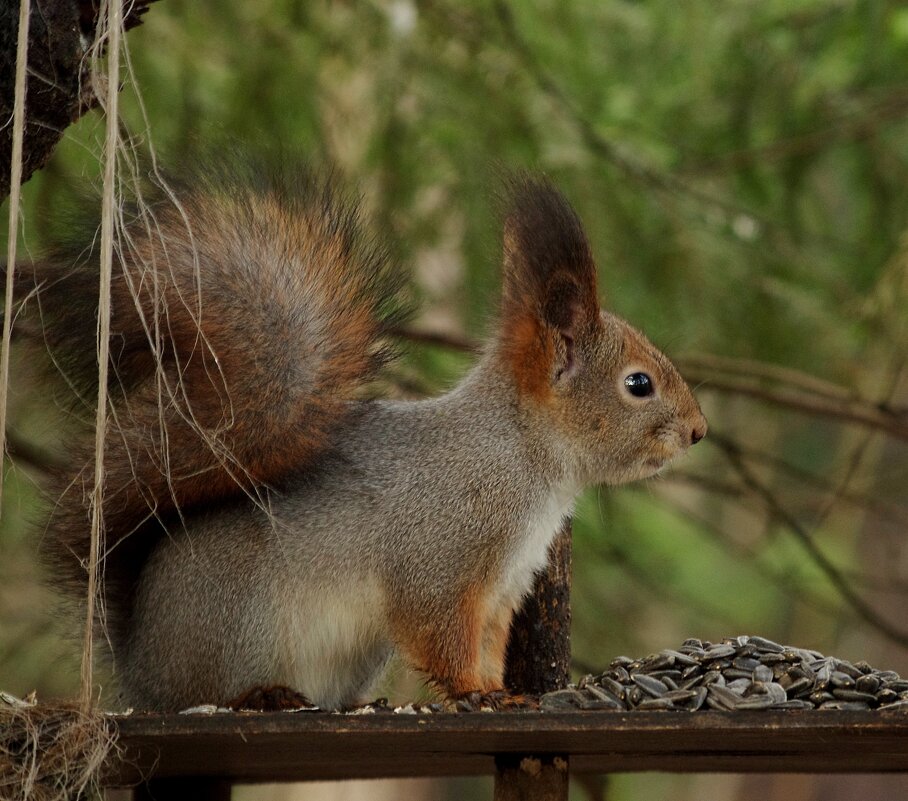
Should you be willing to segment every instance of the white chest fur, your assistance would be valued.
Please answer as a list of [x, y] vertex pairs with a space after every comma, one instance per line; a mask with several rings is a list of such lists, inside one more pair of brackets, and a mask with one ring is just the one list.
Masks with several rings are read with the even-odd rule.
[[576, 494], [573, 490], [560, 489], [556, 488], [543, 498], [537, 507], [529, 512], [524, 529], [515, 540], [513, 549], [505, 562], [498, 596], [501, 601], [515, 606], [530, 589], [533, 577], [546, 563], [549, 546], [565, 520], [571, 514]]

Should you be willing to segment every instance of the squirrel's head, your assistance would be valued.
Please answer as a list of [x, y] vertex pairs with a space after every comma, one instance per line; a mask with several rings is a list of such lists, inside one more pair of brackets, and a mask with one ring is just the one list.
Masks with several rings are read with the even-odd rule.
[[669, 359], [623, 319], [600, 309], [597, 291], [596, 268], [579, 218], [563, 196], [546, 181], [519, 179], [513, 187], [513, 207], [505, 222], [502, 322], [499, 350], [524, 402], [529, 405], [540, 425], [549, 427], [557, 440], [564, 443], [564, 455], [581, 483], [621, 483], [653, 475], [670, 460], [683, 453], [706, 435], [707, 423], [692, 392]]

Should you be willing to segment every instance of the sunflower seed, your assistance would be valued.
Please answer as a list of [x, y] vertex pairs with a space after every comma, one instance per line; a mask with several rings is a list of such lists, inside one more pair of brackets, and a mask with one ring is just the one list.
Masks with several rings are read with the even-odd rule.
[[543, 710], [556, 711], [567, 709], [572, 709], [581, 708], [584, 701], [583, 694], [574, 688], [568, 688], [547, 693], [541, 699], [540, 705]]
[[676, 649], [666, 649], [635, 660], [627, 656], [616, 657], [604, 673], [586, 675], [573, 687], [542, 696], [542, 709], [694, 710], [705, 708], [727, 711], [768, 709], [777, 710], [819, 709], [827, 710], [908, 709], [908, 681], [892, 670], [877, 670], [864, 661], [850, 662], [833, 657], [827, 657], [812, 649], [785, 646], [761, 637], [742, 635], [714, 643], [691, 638]]
[[882, 706], [880, 708], [881, 711], [893, 711], [897, 710], [902, 711], [908, 711], [908, 699], [896, 701]]
[[833, 700], [835, 701], [826, 701], [818, 707], [821, 710], [865, 710], [869, 709], [868, 704], [861, 702]]
[[653, 677], [643, 674], [636, 674], [632, 677], [635, 684], [647, 694], [652, 697], [662, 697], [668, 690], [665, 684]]
[[738, 695], [742, 695], [754, 685], [750, 678], [739, 678], [725, 684], [727, 688]]
[[747, 698], [742, 699], [736, 708], [742, 710], [767, 709], [775, 704], [768, 694], [760, 694], [758, 695], [753, 695]]
[[658, 697], [656, 698], [646, 698], [641, 701], [637, 708], [641, 710], [678, 710], [673, 701], [664, 697]]
[[832, 686], [838, 688], [853, 688], [855, 685], [855, 681], [853, 677], [841, 671], [834, 671], [831, 675], [829, 682]]
[[850, 663], [842, 660], [835, 660], [836, 670], [849, 676], [853, 679], [858, 679], [864, 675], [860, 670]]
[[785, 649], [785, 647], [773, 641], [757, 636], [750, 636], [749, 643], [755, 646], [760, 652], [767, 653], [782, 653]]
[[874, 706], [878, 703], [875, 695], [870, 693], [866, 693], [855, 690], [847, 689], [837, 689], [832, 690], [833, 696], [837, 699], [847, 701], [862, 701]]
[[774, 704], [769, 709], [776, 710], [799, 709], [815, 709], [814, 705], [808, 701], [797, 699], [793, 699]]
[[714, 708], [728, 710], [734, 710], [743, 699], [739, 695], [728, 689], [712, 683], [708, 688], [707, 704]]
[[704, 656], [708, 659], [720, 659], [730, 657], [735, 654], [735, 649], [733, 646], [725, 644], [716, 644], [705, 650]]
[[780, 680], [778, 684], [785, 689], [789, 698], [797, 698], [809, 694], [813, 689], [815, 685], [815, 681], [806, 677], [797, 679], [787, 684]]
[[601, 686], [617, 698], [622, 699], [625, 693], [625, 686], [616, 680], [604, 675], [600, 681]]
[[595, 685], [590, 685], [586, 687], [586, 692], [593, 696], [595, 700], [613, 705], [616, 708], [625, 708], [621, 697], [617, 696], [602, 688]]

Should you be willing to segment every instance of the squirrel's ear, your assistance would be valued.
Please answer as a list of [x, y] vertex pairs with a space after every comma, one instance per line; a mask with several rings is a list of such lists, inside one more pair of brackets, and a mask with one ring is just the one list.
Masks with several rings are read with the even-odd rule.
[[507, 355], [520, 385], [538, 395], [572, 373], [576, 365], [575, 344], [595, 326], [599, 318], [595, 264], [579, 218], [563, 196], [546, 181], [524, 179], [512, 182], [512, 209], [505, 222], [503, 239], [504, 265], [502, 311], [502, 335]]

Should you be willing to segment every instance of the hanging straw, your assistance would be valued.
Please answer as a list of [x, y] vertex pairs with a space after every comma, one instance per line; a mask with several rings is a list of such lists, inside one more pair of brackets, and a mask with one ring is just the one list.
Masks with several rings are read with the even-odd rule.
[[26, 88], [26, 74], [30, 5], [30, 0], [20, 0], [20, 9], [18, 25], [16, 69], [15, 78], [12, 148], [10, 170], [10, 195], [5, 297], [2, 342], [2, 354], [0, 358], [0, 509], [2, 509], [5, 446], [6, 418], [13, 305], [13, 293], [18, 227], [19, 227]]
[[104, 536], [103, 521], [104, 445], [107, 418], [107, 392], [111, 306], [110, 302], [116, 193], [115, 189], [117, 149], [119, 141], [118, 118], [120, 37], [122, 24], [120, 3], [107, 1], [101, 10], [100, 20], [106, 20], [108, 61], [106, 91], [102, 103], [104, 107], [106, 126], [103, 186], [97, 357], [98, 361], [98, 392], [95, 433], [95, 472], [91, 504], [92, 518], [86, 613], [81, 672], [80, 708], [85, 714], [91, 709], [93, 696], [93, 638], [95, 610], [102, 579], [99, 561]]
[[[97, 359], [99, 372], [94, 485], [91, 500], [92, 522], [80, 695], [78, 704], [38, 704], [32, 699], [21, 700], [0, 691], [0, 798], [34, 801], [61, 801], [82, 797], [94, 787], [118, 750], [115, 723], [93, 707], [93, 628], [102, 579], [100, 555], [103, 551], [103, 447], [107, 418], [107, 376], [110, 327], [110, 296], [116, 201], [116, 157], [118, 142], [118, 100], [122, 15], [120, 0], [107, 0], [101, 7], [94, 54], [99, 53], [106, 36], [108, 57], [104, 91], [95, 90], [106, 113]], [[0, 454], [5, 454], [5, 432], [17, 233], [19, 216], [25, 112], [26, 73], [30, 0], [20, 0], [11, 167], [10, 215], [2, 357], [0, 361]], [[0, 489], [2, 493], [2, 473], [0, 469]]]

